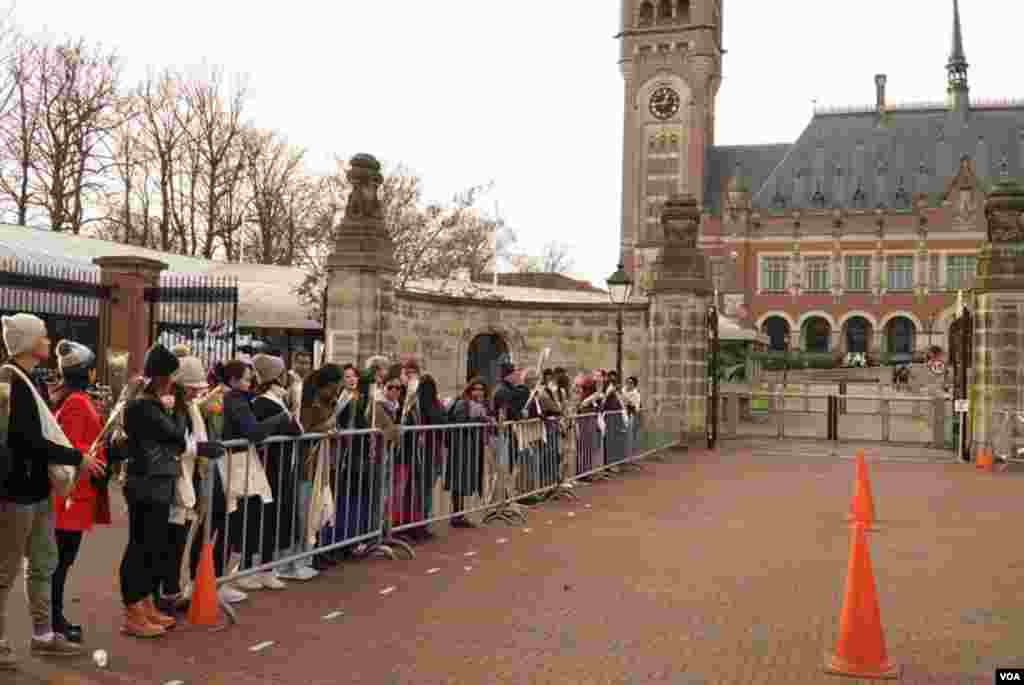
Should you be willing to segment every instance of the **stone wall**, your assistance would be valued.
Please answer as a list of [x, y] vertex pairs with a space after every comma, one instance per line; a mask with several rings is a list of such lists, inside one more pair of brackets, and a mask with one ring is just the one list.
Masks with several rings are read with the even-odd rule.
[[[425, 371], [435, 376], [443, 396], [460, 391], [466, 382], [469, 345], [480, 334], [497, 334], [503, 338], [515, 363], [531, 367], [535, 365], [541, 350], [550, 346], [551, 354], [546, 367], [564, 366], [570, 373], [597, 368], [614, 369], [616, 352], [616, 308], [611, 305], [488, 301], [396, 290], [384, 339], [384, 353], [391, 356], [416, 355]], [[647, 336], [647, 303], [628, 306], [624, 313], [623, 374], [640, 376], [643, 389], [645, 372]]]

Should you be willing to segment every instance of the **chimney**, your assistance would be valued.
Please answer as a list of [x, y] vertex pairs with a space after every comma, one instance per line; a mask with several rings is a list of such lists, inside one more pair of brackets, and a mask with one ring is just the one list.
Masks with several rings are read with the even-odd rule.
[[876, 107], [878, 115], [884, 115], [886, 108], [886, 95], [885, 91], [887, 78], [885, 74], [879, 74], [875, 76], [876, 94]]

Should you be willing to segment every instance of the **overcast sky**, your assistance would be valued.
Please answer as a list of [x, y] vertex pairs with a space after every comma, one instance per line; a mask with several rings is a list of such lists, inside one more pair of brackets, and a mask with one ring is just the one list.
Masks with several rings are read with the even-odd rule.
[[[181, 67], [207, 62], [249, 76], [249, 115], [258, 126], [280, 130], [293, 142], [306, 148], [313, 169], [330, 169], [333, 156], [369, 152], [386, 163], [401, 161], [424, 176], [428, 197], [442, 199], [466, 187], [493, 180], [497, 186], [486, 204], [493, 211], [494, 203], [532, 251], [554, 238], [571, 245], [577, 272], [601, 284], [615, 270], [620, 220], [622, 82], [616, 62], [620, 0], [296, 0], [274, 3], [231, 0], [19, 0], [15, 16], [25, 30], [86, 37], [117, 50], [126, 61], [128, 82], [140, 80], [148, 68]], [[812, 104], [872, 104], [875, 73], [887, 73], [889, 102], [944, 99], [944, 66], [950, 45], [953, 0], [773, 0], [725, 0], [724, 75], [718, 103], [717, 144], [793, 142], [810, 119]], [[1024, 3], [1017, 0], [960, 0], [973, 97], [1023, 97], [1021, 29], [1024, 24]]]

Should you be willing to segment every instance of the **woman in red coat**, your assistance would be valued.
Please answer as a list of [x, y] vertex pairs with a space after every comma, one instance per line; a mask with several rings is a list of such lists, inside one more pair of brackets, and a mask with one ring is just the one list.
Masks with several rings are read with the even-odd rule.
[[[83, 474], [68, 498], [54, 495], [55, 533], [58, 551], [58, 565], [52, 577], [52, 614], [53, 630], [72, 642], [82, 642], [82, 627], [70, 623], [64, 616], [64, 593], [67, 575], [77, 556], [84, 533], [92, 529], [94, 523], [109, 523], [109, 502], [105, 483], [95, 483], [87, 474]], [[74, 448], [84, 453], [89, 451], [102, 430], [102, 423], [92, 399], [85, 391], [95, 379], [95, 355], [85, 346], [65, 340], [58, 343], [56, 350], [60, 369], [61, 382], [51, 397], [56, 408], [56, 419]], [[102, 451], [97, 454], [99, 462], [107, 463]], [[99, 508], [106, 512], [106, 516], [96, 517]]]

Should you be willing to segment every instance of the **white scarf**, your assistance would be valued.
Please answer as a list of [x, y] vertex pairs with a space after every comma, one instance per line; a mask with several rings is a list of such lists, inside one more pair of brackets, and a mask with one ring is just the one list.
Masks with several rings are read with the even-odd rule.
[[186, 521], [193, 520], [196, 516], [195, 510], [197, 498], [194, 486], [193, 477], [197, 455], [196, 450], [197, 443], [207, 441], [207, 434], [198, 401], [188, 402], [188, 409], [192, 427], [192, 431], [188, 437], [186, 450], [181, 456], [181, 471], [177, 480], [175, 490], [175, 501], [171, 508], [170, 522], [180, 525], [184, 525]]
[[[9, 364], [4, 366], [12, 369], [31, 390], [35, 401], [40, 420], [42, 437], [50, 442], [70, 449], [74, 448], [48, 406], [39, 393], [36, 387], [21, 369], [15, 365]], [[50, 465], [49, 469], [51, 481], [56, 494], [66, 497], [70, 493], [74, 486], [77, 474], [77, 467], [62, 465]]]

